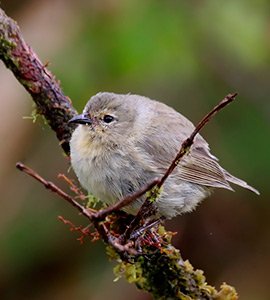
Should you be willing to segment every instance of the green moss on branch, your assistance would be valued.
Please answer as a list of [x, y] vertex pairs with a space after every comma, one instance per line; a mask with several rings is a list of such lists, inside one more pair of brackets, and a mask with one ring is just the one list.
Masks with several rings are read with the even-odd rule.
[[69, 154], [69, 141], [72, 131], [72, 126], [68, 125], [67, 122], [76, 112], [72, 105], [68, 97], [66, 97], [60, 87], [59, 83], [54, 77], [46, 68], [39, 59], [33, 50], [26, 43], [23, 39], [19, 28], [15, 21], [10, 18], [0, 8], [0, 58], [4, 63], [8, 69], [10, 69], [19, 81], [31, 95], [37, 107], [37, 112], [45, 117], [51, 127], [56, 133], [62, 147], [67, 154]]
[[[152, 253], [142, 255], [135, 258], [132, 263], [123, 261], [118, 258], [118, 264], [115, 266], [114, 271], [117, 279], [123, 276], [130, 283], [135, 283], [137, 287], [152, 294], [154, 299], [163, 300], [173, 299], [190, 300], [238, 300], [238, 295], [233, 286], [222, 284], [219, 291], [207, 283], [202, 270], [195, 270], [188, 260], [183, 260], [180, 254], [179, 250], [170, 245], [166, 247], [163, 246], [161, 250], [156, 251]], [[110, 250], [110, 256], [112, 256], [112, 250]]]

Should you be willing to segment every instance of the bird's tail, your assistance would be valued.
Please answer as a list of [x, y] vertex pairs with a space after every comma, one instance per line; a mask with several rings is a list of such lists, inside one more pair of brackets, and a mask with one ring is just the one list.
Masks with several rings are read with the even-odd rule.
[[234, 184], [238, 185], [244, 188], [248, 189], [253, 192], [257, 194], [258, 195], [260, 195], [259, 191], [254, 188], [246, 183], [246, 182], [230, 174], [228, 171], [224, 170], [223, 170], [225, 175], [225, 179], [230, 182]]

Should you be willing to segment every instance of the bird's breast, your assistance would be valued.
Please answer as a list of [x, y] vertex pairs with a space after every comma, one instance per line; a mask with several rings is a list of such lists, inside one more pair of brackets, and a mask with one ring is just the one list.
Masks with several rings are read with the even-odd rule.
[[120, 156], [115, 154], [120, 151], [97, 140], [88, 138], [87, 131], [79, 127], [74, 132], [70, 141], [71, 159], [71, 164], [82, 186], [90, 193], [91, 193], [98, 198], [108, 203], [114, 202], [115, 196], [121, 192], [112, 187], [117, 186], [113, 181], [117, 167], [122, 166], [120, 161], [115, 161], [115, 158]]

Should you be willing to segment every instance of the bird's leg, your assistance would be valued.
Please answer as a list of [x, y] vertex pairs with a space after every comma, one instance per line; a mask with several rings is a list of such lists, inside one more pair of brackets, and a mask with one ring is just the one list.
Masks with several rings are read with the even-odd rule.
[[154, 220], [152, 220], [144, 224], [140, 227], [132, 232], [130, 236], [130, 239], [136, 240], [138, 238], [145, 232], [151, 229], [157, 225], [158, 225], [166, 218], [162, 217]]
[[123, 239], [125, 240], [129, 240], [131, 237], [132, 233], [136, 231], [137, 228], [141, 228], [141, 223], [145, 220], [151, 216], [154, 216], [156, 213], [157, 209], [156, 205], [152, 202], [148, 201], [148, 199], [146, 199], [141, 207], [139, 211], [132, 221], [130, 223], [123, 235]]
[[159, 235], [158, 230], [159, 224], [162, 222], [163, 218], [158, 218], [160, 219], [151, 220], [143, 225], [143, 226], [137, 229], [133, 232], [132, 233], [130, 237], [130, 240], [134, 242], [135, 249], [141, 254], [143, 254], [143, 250], [142, 250], [145, 246], [147, 247], [151, 247], [152, 250], [156, 249], [160, 249], [165, 240], [164, 239], [163, 237]]

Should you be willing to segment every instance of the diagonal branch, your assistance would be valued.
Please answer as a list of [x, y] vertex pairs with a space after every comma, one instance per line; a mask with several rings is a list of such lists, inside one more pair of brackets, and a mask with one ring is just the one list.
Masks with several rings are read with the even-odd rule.
[[38, 181], [44, 185], [46, 189], [47, 189], [57, 194], [77, 209], [85, 216], [91, 221], [93, 220], [91, 211], [87, 209], [83, 206], [81, 205], [70, 196], [58, 187], [52, 182], [46, 180], [42, 177], [36, 172], [35, 171], [24, 164], [20, 162], [19, 162], [17, 163], [16, 164], [16, 168], [22, 171]]
[[157, 185], [159, 188], [163, 185], [165, 181], [179, 163], [181, 159], [189, 150], [193, 143], [196, 136], [205, 125], [209, 122], [211, 118], [223, 108], [229, 104], [234, 100], [237, 95], [237, 93], [232, 93], [234, 94], [229, 94], [214, 107], [197, 125], [194, 130], [188, 138], [183, 142], [179, 151], [169, 167]]
[[108, 229], [106, 227], [104, 223], [100, 223], [96, 216], [95, 211], [87, 208], [80, 204], [74, 199], [57, 186], [52, 182], [45, 179], [41, 176], [35, 171], [21, 162], [16, 162], [16, 168], [30, 176], [42, 184], [47, 189], [51, 191], [59, 196], [69, 203], [74, 207], [83, 215], [92, 222], [95, 228], [105, 243], [111, 245], [114, 249], [120, 253], [126, 252], [131, 255], [136, 255], [137, 251], [132, 248], [133, 243], [128, 243], [124, 245], [120, 244], [116, 238], [112, 236]]
[[10, 69], [18, 80], [31, 95], [37, 107], [37, 113], [45, 117], [50, 127], [54, 130], [61, 145], [66, 154], [69, 154], [69, 139], [70, 139], [73, 127], [67, 123], [76, 113], [76, 111], [73, 107], [69, 98], [65, 96], [60, 87], [59, 83], [51, 73], [46, 68], [32, 49], [24, 40], [18, 26], [15, 21], [8, 17], [0, 7], [0, 58], [4, 63], [8, 69]]

